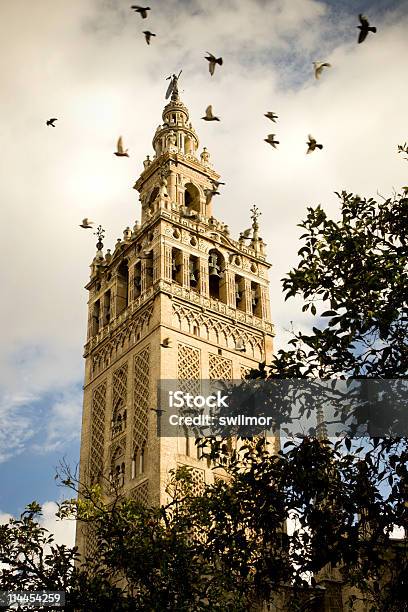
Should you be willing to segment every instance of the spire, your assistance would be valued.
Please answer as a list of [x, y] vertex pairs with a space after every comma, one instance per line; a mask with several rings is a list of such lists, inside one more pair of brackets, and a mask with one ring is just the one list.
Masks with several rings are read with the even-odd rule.
[[153, 147], [157, 158], [165, 152], [186, 154], [195, 156], [199, 145], [199, 141], [196, 133], [190, 122], [188, 109], [181, 100], [179, 95], [178, 82], [181, 74], [181, 70], [178, 75], [174, 74], [166, 78], [170, 81], [166, 93], [166, 100], [170, 99], [163, 110], [162, 116], [163, 124], [158, 126], [153, 139]]

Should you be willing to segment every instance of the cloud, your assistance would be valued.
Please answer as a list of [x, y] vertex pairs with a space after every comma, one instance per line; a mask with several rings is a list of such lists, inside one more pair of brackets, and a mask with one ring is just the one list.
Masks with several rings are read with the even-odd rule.
[[[310, 325], [295, 301], [284, 302], [279, 279], [296, 263], [299, 231], [296, 225], [305, 214], [306, 206], [321, 203], [332, 216], [339, 210], [334, 190], [351, 189], [363, 195], [389, 194], [392, 188], [406, 183], [406, 165], [396, 154], [397, 143], [408, 139], [403, 122], [408, 89], [405, 72], [407, 14], [401, 8], [378, 16], [378, 33], [361, 45], [356, 44], [356, 16], [317, 0], [224, 0], [219, 3], [170, 1], [155, 4], [149, 16], [149, 27], [158, 34], [149, 48], [144, 41], [142, 19], [114, 1], [78, 0], [62, 4], [44, 0], [29, 5], [17, 0], [1, 5], [0, 35], [8, 50], [0, 58], [3, 114], [2, 199], [0, 234], [3, 249], [1, 313], [4, 324], [0, 352], [0, 404], [1, 408], [0, 461], [17, 453], [32, 442], [36, 424], [30, 398], [40, 400], [52, 394], [63, 398], [50, 406], [46, 448], [62, 448], [57, 422], [63, 420], [62, 432], [81, 422], [77, 395], [71, 395], [83, 376], [82, 346], [85, 340], [87, 312], [85, 286], [94, 251], [94, 236], [77, 228], [81, 218], [88, 216], [107, 228], [106, 246], [112, 247], [117, 237], [140, 216], [138, 194], [131, 188], [142, 169], [142, 160], [152, 152], [151, 141], [164, 105], [165, 77], [182, 67], [181, 90], [202, 144], [211, 152], [213, 164], [227, 183], [215, 204], [215, 215], [229, 224], [233, 236], [248, 226], [249, 209], [255, 202], [262, 211], [261, 230], [271, 263], [271, 305], [277, 332], [276, 347], [284, 345], [290, 320], [296, 325]], [[211, 79], [204, 56], [207, 50], [223, 56], [224, 64]], [[311, 61], [324, 58], [334, 65], [319, 81], [314, 81]], [[131, 155], [129, 161], [112, 156], [117, 135], [122, 133]], [[199, 119], [210, 102], [221, 117], [220, 125], [207, 125]], [[309, 131], [324, 144], [324, 150], [306, 157], [306, 138]], [[262, 139], [273, 130], [282, 144], [275, 152]], [[279, 124], [269, 124], [262, 114], [269, 109], [279, 113]], [[47, 128], [44, 122], [51, 116], [58, 117], [57, 128]]]
[[[64, 519], [59, 519], [55, 516], [59, 506], [54, 501], [47, 501], [42, 506], [42, 515], [39, 519], [39, 524], [50, 532], [54, 537], [55, 544], [61, 545], [65, 545], [72, 548], [75, 544], [75, 535], [76, 523], [74, 520]], [[0, 512], [0, 524], [6, 524], [14, 517], [10, 514]]]

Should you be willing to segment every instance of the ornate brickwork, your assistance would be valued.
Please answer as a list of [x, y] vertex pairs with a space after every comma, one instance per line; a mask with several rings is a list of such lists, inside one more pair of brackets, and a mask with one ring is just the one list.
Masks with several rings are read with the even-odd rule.
[[133, 317], [128, 319], [112, 333], [109, 340], [105, 342], [97, 349], [93, 352], [92, 359], [92, 370], [94, 376], [110, 365], [112, 359], [121, 355], [126, 349], [135, 344], [147, 333], [150, 320], [153, 310], [153, 305], [151, 304], [144, 309], [144, 310]]
[[126, 404], [127, 394], [127, 384], [128, 366], [126, 362], [125, 364], [116, 370], [113, 375], [113, 407], [120, 403]]
[[245, 366], [241, 364], [240, 368], [241, 374], [241, 379], [246, 379], [249, 374], [251, 370], [251, 368], [247, 366]]
[[180, 382], [180, 390], [194, 394], [199, 394], [201, 385], [200, 384], [201, 371], [200, 362], [200, 350], [191, 346], [183, 344], [178, 344], [178, 378]]
[[89, 478], [91, 484], [99, 482], [103, 474], [104, 462], [104, 433], [106, 406], [106, 398], [107, 382], [105, 380], [93, 390], [91, 420], [91, 448], [89, 468]]
[[133, 452], [144, 447], [146, 443], [148, 434], [148, 414], [150, 397], [149, 388], [150, 358], [150, 347], [148, 346], [135, 356], [134, 361], [134, 386], [133, 409], [133, 431], [132, 435], [133, 445]]
[[[189, 472], [191, 476], [192, 482], [192, 491], [193, 495], [197, 496], [202, 495], [205, 487], [205, 473], [203, 469], [197, 468], [191, 468], [191, 466], [186, 466], [189, 468]], [[179, 467], [186, 467], [185, 465], [179, 464]]]
[[209, 353], [209, 378], [217, 380], [232, 380], [232, 361], [221, 356]]
[[142, 483], [131, 490], [130, 494], [130, 498], [141, 504], [147, 506], [149, 502], [149, 491], [148, 482], [147, 480]]
[[85, 555], [90, 558], [94, 557], [95, 553], [97, 552], [98, 546], [95, 531], [92, 525], [88, 524], [86, 527], [85, 544]]
[[[263, 350], [263, 340], [261, 335], [256, 335], [250, 332], [245, 329], [229, 323], [212, 315], [208, 315], [197, 310], [184, 305], [173, 302], [173, 322], [176, 327], [191, 334], [196, 326], [200, 331], [200, 337], [232, 349], [238, 341], [243, 341], [245, 345], [247, 353], [257, 358], [261, 358]], [[226, 304], [221, 305], [226, 308]]]
[[126, 428], [127, 414], [126, 406], [127, 402], [127, 388], [128, 366], [126, 362], [125, 364], [116, 370], [113, 375], [113, 395], [112, 418], [112, 438], [118, 435]]

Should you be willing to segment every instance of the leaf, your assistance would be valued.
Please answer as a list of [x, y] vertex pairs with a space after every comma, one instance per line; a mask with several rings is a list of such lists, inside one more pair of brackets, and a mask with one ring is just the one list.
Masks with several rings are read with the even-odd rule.
[[348, 451], [350, 451], [351, 447], [351, 440], [349, 438], [345, 438], [344, 443], [345, 441], [345, 445]]
[[321, 314], [322, 317], [336, 316], [337, 314], [337, 312], [332, 310], [328, 310]]

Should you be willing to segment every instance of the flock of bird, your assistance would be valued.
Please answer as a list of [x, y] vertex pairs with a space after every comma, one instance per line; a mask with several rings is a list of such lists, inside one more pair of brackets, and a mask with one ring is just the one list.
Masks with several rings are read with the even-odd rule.
[[[360, 25], [356, 26], [360, 30], [357, 43], [361, 44], [367, 37], [369, 33], [377, 33], [377, 27], [371, 26], [366, 16], [359, 14]], [[217, 65], [222, 67], [223, 63], [223, 57], [217, 57], [208, 51], [205, 58], [208, 62], [210, 75], [213, 76]], [[325, 68], [331, 68], [331, 64], [325, 61], [315, 61], [313, 64], [315, 78], [319, 80]], [[323, 145], [316, 140], [313, 136], [309, 134], [307, 142], [307, 154], [313, 153], [316, 149], [323, 150]], [[117, 142], [116, 151], [113, 153], [118, 157], [129, 157], [128, 150], [124, 148], [122, 136], [120, 136]], [[146, 19], [151, 8], [147, 6], [131, 5], [131, 9], [143, 19]], [[208, 105], [202, 118], [205, 121], [220, 121], [220, 118], [213, 113], [212, 105]], [[280, 143], [275, 134], [270, 134], [263, 140], [275, 149]], [[213, 187], [206, 195], [207, 199], [220, 194], [217, 190], [220, 184], [225, 184], [217, 182]], [[275, 124], [278, 116], [275, 112], [269, 111], [263, 115]], [[143, 32], [147, 44], [150, 45], [150, 39], [157, 34], [145, 29]], [[55, 123], [58, 119], [54, 117], [47, 120], [46, 125], [50, 127], [56, 127]], [[80, 227], [89, 227], [88, 219], [84, 219]]]

